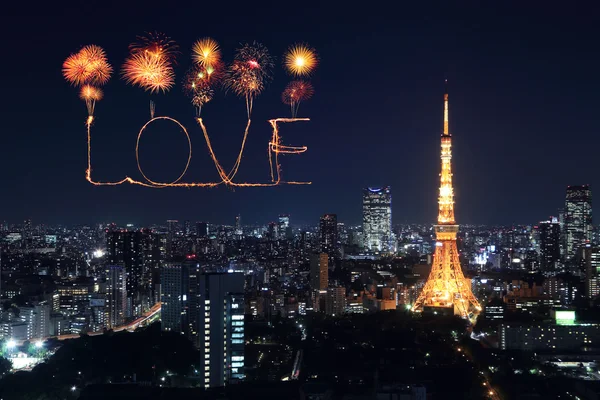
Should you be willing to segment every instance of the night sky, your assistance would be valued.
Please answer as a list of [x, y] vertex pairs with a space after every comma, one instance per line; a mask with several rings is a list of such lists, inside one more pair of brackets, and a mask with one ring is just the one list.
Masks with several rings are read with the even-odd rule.
[[[172, 219], [231, 223], [239, 212], [245, 224], [270, 222], [281, 213], [290, 213], [292, 223], [316, 223], [322, 213], [337, 213], [341, 222], [360, 223], [362, 187], [392, 185], [394, 224], [412, 222], [433, 223], [436, 217], [443, 83], [448, 78], [450, 94], [450, 127], [453, 138], [457, 222], [489, 224], [534, 223], [554, 214], [563, 203], [566, 185], [590, 183], [594, 192], [600, 185], [598, 158], [600, 147], [600, 31], [597, 6], [553, 9], [543, 2], [523, 8], [521, 1], [500, 9], [475, 5], [447, 9], [430, 2], [427, 9], [387, 8], [386, 3], [366, 2], [353, 9], [347, 1], [326, 6], [302, 2], [248, 3], [244, 8], [232, 2], [196, 2], [197, 7], [169, 6], [175, 2], [147, 2], [144, 7], [128, 10], [94, 2], [67, 10], [8, 10], [0, 20], [3, 40], [0, 145], [1, 190], [0, 221], [19, 222], [28, 217], [35, 223], [90, 223], [104, 221], [144, 224]], [[237, 180], [268, 182], [267, 143], [271, 134], [268, 118], [289, 115], [288, 107], [280, 102], [280, 93], [290, 79], [281, 66], [281, 57], [288, 46], [301, 40], [316, 48], [322, 61], [313, 78], [315, 96], [300, 106], [299, 117], [311, 117], [311, 122], [281, 129], [286, 144], [308, 146], [308, 153], [282, 159], [284, 179], [312, 180], [312, 186], [282, 186], [269, 188], [153, 189], [132, 186], [96, 187], [85, 181], [86, 158], [85, 105], [61, 76], [62, 60], [85, 44], [103, 46], [117, 71], [128, 54], [128, 44], [145, 31], [159, 31], [169, 35], [181, 46], [176, 87], [166, 94], [151, 96], [140, 88], [128, 86], [117, 74], [104, 88], [105, 98], [97, 104], [92, 135], [92, 159], [94, 180], [120, 180], [126, 175], [141, 179], [135, 163], [135, 142], [139, 128], [149, 119], [149, 98], [156, 101], [157, 114], [175, 117], [189, 129], [193, 143], [193, 157], [187, 181], [210, 181], [218, 178], [199, 128], [193, 121], [194, 109], [180, 88], [183, 74], [191, 64], [190, 49], [194, 40], [209, 35], [220, 43], [225, 60], [230, 61], [239, 43], [256, 40], [266, 45], [277, 59], [274, 81], [255, 102], [252, 129]], [[244, 101], [222, 91], [202, 111], [220, 161], [229, 169], [237, 154], [246, 120]], [[162, 180], [174, 179], [186, 161], [187, 145], [182, 132], [165, 122], [151, 127], [142, 141], [142, 162], [149, 176]]]

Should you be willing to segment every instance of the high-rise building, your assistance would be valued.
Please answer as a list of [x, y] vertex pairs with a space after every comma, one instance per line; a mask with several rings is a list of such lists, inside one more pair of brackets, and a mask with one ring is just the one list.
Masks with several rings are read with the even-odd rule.
[[115, 265], [107, 266], [106, 275], [106, 302], [105, 309], [107, 314], [105, 319], [106, 327], [113, 328], [123, 324], [126, 318], [127, 292], [126, 284], [127, 280], [126, 272], [124, 266]]
[[235, 219], [235, 233], [236, 235], [240, 235], [244, 232], [242, 230], [241, 219], [241, 215], [238, 214]]
[[282, 240], [285, 239], [289, 239], [292, 237], [292, 233], [290, 224], [290, 220], [289, 215], [279, 215], [278, 220], [278, 224], [277, 228], [278, 234], [278, 238]]
[[591, 190], [589, 185], [584, 185], [580, 186], [568, 186], [566, 191], [565, 212], [565, 237], [566, 261], [573, 261], [578, 250], [580, 248], [586, 244], [591, 242], [593, 230], [592, 223], [592, 199]]
[[208, 237], [209, 230], [209, 226], [207, 222], [196, 222], [196, 233], [199, 238], [204, 238]]
[[217, 387], [238, 382], [245, 378], [244, 365], [244, 348], [245, 344], [244, 321], [244, 275], [237, 273], [208, 273], [200, 275], [198, 293], [201, 300], [200, 304], [201, 326], [199, 330], [201, 357], [201, 363], [204, 367], [204, 387]]
[[552, 218], [548, 221], [543, 221], [538, 224], [539, 240], [540, 268], [542, 273], [546, 275], [553, 275], [560, 270], [560, 225], [556, 218]]
[[391, 194], [391, 188], [389, 186], [378, 188], [369, 188], [363, 189], [363, 228], [364, 246], [367, 250], [374, 251], [387, 252], [392, 250], [392, 225]]
[[337, 257], [338, 253], [338, 231], [337, 214], [324, 214], [320, 219], [320, 230], [319, 228], [320, 237], [319, 235], [320, 252], [328, 254], [331, 258]]
[[190, 272], [189, 265], [181, 263], [173, 263], [169, 262], [161, 268], [161, 325], [163, 331], [175, 332], [183, 334], [187, 334], [189, 325], [189, 306], [188, 302], [190, 278], [189, 277]]
[[185, 220], [184, 223], [184, 233], [185, 237], [189, 237], [190, 236], [192, 232], [191, 231], [191, 224], [189, 220]]
[[411, 310], [420, 312], [424, 311], [437, 313], [458, 315], [464, 318], [470, 318], [472, 314], [480, 312], [481, 307], [472, 292], [470, 280], [465, 278], [460, 264], [457, 242], [458, 225], [455, 220], [454, 213], [454, 200], [452, 180], [451, 163], [452, 154], [451, 150], [452, 136], [449, 131], [448, 93], [444, 94], [444, 117], [443, 132], [441, 136], [441, 162], [440, 185], [438, 203], [439, 207], [438, 222], [435, 226], [436, 240], [434, 258], [430, 274], [426, 283]]
[[316, 253], [311, 255], [310, 263], [311, 285], [311, 290], [316, 291], [327, 290], [328, 284], [328, 253]]
[[142, 230], [140, 231], [119, 230], [111, 232], [107, 232], [107, 259], [108, 265], [120, 265], [124, 267], [127, 277], [127, 298], [126, 317], [141, 315], [144, 301], [150, 294], [150, 286], [152, 271], [146, 262], [146, 258], [152, 253], [151, 249], [152, 243], [149, 231]]
[[169, 260], [174, 256], [175, 252], [175, 248], [174, 244], [177, 234], [177, 230], [178, 220], [167, 220], [167, 256]]
[[327, 289], [326, 310], [326, 314], [332, 316], [338, 316], [343, 314], [345, 310], [346, 304], [346, 291], [344, 287], [331, 287]]
[[600, 247], [593, 247], [590, 245], [586, 245], [583, 250], [585, 263], [585, 276], [586, 296], [589, 300], [593, 300], [600, 295]]

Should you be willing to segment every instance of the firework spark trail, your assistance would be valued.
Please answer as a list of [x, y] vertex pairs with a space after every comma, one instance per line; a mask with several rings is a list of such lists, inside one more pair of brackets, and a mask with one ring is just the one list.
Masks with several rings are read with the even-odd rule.
[[151, 93], [162, 91], [166, 93], [174, 84], [175, 74], [168, 58], [151, 52], [138, 52], [130, 55], [126, 60], [122, 68], [122, 76], [128, 84], [138, 86]]
[[[281, 181], [281, 166], [278, 160], [279, 154], [297, 154], [305, 152], [308, 148], [305, 146], [285, 146], [281, 144], [281, 137], [279, 134], [278, 123], [280, 122], [287, 123], [301, 121], [310, 121], [310, 118], [277, 118], [269, 120], [269, 122], [273, 129], [273, 133], [272, 138], [268, 145], [269, 165], [270, 163], [271, 180], [277, 184]], [[272, 153], [274, 153], [275, 164], [276, 168], [273, 168]], [[295, 184], [310, 184], [310, 182], [295, 182]], [[277, 178], [275, 178], [275, 170], [277, 174]]]
[[113, 71], [112, 66], [108, 63], [105, 52], [101, 47], [94, 45], [89, 45], [83, 47], [79, 52], [72, 54], [64, 61], [62, 71], [66, 80], [74, 86], [81, 86], [87, 84], [91, 84], [99, 86], [105, 84], [110, 78]]

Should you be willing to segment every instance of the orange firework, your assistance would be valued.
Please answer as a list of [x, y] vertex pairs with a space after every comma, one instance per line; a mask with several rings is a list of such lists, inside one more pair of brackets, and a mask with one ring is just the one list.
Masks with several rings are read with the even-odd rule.
[[215, 67], [219, 63], [221, 55], [219, 46], [217, 42], [210, 38], [204, 38], [195, 42], [193, 46], [193, 58], [195, 62], [202, 66], [206, 68]]
[[296, 118], [296, 117], [301, 100], [302, 101], [310, 99], [314, 93], [314, 89], [312, 85], [308, 82], [304, 81], [291, 81], [286, 87], [282, 94], [282, 101], [286, 104], [290, 105], [292, 114], [292, 118]]
[[99, 100], [103, 97], [103, 93], [99, 88], [89, 85], [84, 85], [81, 89], [80, 94], [80, 98], [86, 102], [86, 106], [88, 110], [88, 117], [92, 117], [94, 112], [95, 106], [95, 102]]
[[297, 44], [289, 48], [288, 52], [285, 55], [285, 66], [291, 75], [302, 76], [310, 75], [316, 67], [318, 63], [318, 58], [316, 52], [311, 48], [305, 45]]
[[86, 84], [103, 85], [109, 80], [113, 70], [111, 65], [108, 63], [105, 52], [101, 47], [94, 45], [89, 45], [82, 48], [79, 52], [68, 57], [63, 64], [63, 75], [67, 81], [76, 86], [80, 86]]
[[178, 52], [178, 47], [176, 43], [167, 36], [161, 33], [156, 32], [152, 33], [148, 33], [144, 36], [138, 36], [138, 41], [129, 46], [131, 54], [142, 53], [149, 53], [161, 58], [165, 58], [174, 63]]
[[103, 91], [98, 88], [90, 85], [86, 85], [81, 88], [80, 94], [80, 98], [83, 100], [91, 100], [96, 101], [100, 100], [103, 96]]
[[147, 52], [135, 52], [127, 58], [122, 68], [122, 74], [127, 83], [138, 86], [152, 93], [161, 91], [166, 92], [174, 85], [175, 73], [169, 61], [166, 57], [157, 56], [155, 53]]

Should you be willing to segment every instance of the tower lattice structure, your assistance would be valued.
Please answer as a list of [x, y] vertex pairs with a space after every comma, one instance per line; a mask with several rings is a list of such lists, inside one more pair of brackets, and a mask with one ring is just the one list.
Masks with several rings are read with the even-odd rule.
[[477, 314], [481, 309], [478, 301], [472, 292], [470, 281], [465, 278], [460, 264], [456, 240], [459, 227], [455, 220], [454, 213], [454, 195], [452, 183], [451, 160], [452, 156], [451, 149], [452, 136], [449, 132], [448, 91], [444, 95], [444, 121], [443, 132], [441, 136], [441, 169], [440, 178], [438, 222], [435, 226], [436, 242], [433, 265], [428, 279], [411, 310], [419, 312], [427, 308], [453, 308], [455, 314], [467, 319], [473, 314]]

